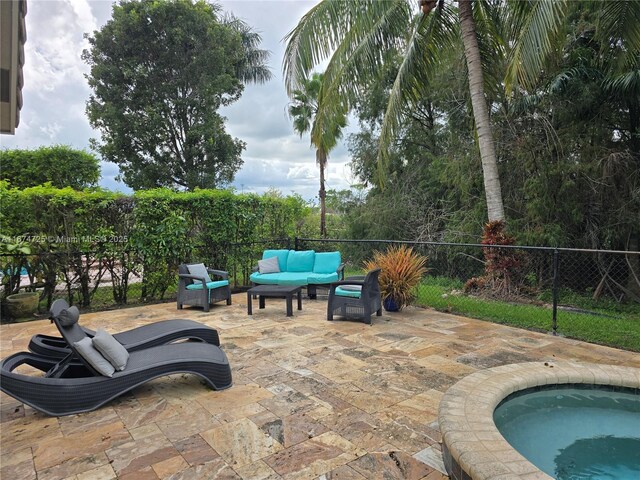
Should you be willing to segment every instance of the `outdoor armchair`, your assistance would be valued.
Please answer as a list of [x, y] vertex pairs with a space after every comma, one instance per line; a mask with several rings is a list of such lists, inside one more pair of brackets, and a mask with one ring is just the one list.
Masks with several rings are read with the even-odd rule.
[[227, 305], [231, 305], [231, 292], [228, 279], [228, 272], [224, 271], [207, 268], [202, 264], [181, 264], [179, 267], [179, 283], [177, 295], [177, 308], [182, 309], [184, 305], [198, 306], [203, 307], [205, 312], [209, 311], [210, 305], [220, 301], [225, 300]]
[[382, 306], [380, 290], [378, 282], [378, 277], [380, 273], [381, 269], [374, 269], [365, 276], [351, 277], [341, 281], [330, 284], [327, 313], [327, 320], [332, 321], [335, 314], [347, 318], [355, 318], [362, 319], [366, 324], [371, 324], [371, 316], [374, 311], [378, 317], [382, 315]]

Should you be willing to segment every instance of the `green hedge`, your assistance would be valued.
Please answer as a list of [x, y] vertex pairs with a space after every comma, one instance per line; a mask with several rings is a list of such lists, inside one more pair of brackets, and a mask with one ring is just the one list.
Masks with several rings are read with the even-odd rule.
[[[249, 262], [264, 248], [265, 239], [290, 238], [302, 233], [298, 230], [305, 227], [304, 218], [309, 215], [309, 209], [299, 197], [282, 198], [274, 195], [236, 194], [228, 191], [206, 190], [184, 193], [163, 189], [147, 190], [128, 195], [96, 189], [80, 191], [43, 185], [25, 189], [10, 188], [6, 182], [0, 182], [0, 221], [4, 238], [1, 244], [4, 292], [5, 296], [24, 286], [15, 285], [16, 274], [22, 266], [26, 267], [31, 279], [31, 288], [44, 287], [43, 296], [50, 296], [56, 283], [66, 282], [68, 297], [88, 307], [100, 276], [111, 273], [115, 303], [127, 303], [127, 278], [121, 279], [117, 272], [132, 272], [142, 277], [141, 297], [143, 301], [163, 298], [168, 288], [176, 283], [177, 264], [187, 261], [200, 261], [217, 268], [225, 268], [236, 273], [236, 282], [243, 283], [250, 272]], [[253, 249], [246, 249], [253, 242], [262, 242]], [[30, 254], [16, 253], [26, 247]], [[244, 244], [241, 250], [232, 244]]]

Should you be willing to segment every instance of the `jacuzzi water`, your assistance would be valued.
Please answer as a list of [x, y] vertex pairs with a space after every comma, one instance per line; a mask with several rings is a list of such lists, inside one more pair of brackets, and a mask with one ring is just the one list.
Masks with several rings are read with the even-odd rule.
[[544, 472], [559, 480], [603, 479], [610, 480], [640, 480], [640, 392], [636, 390], [613, 391], [608, 387], [594, 388], [556, 388], [522, 392], [509, 397], [494, 410], [494, 420], [498, 429], [507, 441], [526, 458]]

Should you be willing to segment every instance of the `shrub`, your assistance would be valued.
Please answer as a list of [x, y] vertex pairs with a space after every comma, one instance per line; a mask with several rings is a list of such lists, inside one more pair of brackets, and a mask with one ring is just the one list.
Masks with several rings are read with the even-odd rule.
[[[477, 290], [485, 290], [490, 291], [492, 295], [499, 297], [505, 297], [519, 294], [525, 285], [525, 279], [523, 275], [523, 267], [526, 259], [522, 253], [510, 248], [486, 247], [482, 249], [485, 260], [485, 272], [482, 276], [469, 279], [465, 284], [464, 290], [467, 292]], [[505, 223], [501, 221], [493, 221], [485, 224], [482, 241], [482, 245], [515, 245], [515, 238], [505, 233]]]
[[409, 304], [415, 296], [415, 288], [420, 282], [427, 270], [426, 266], [427, 258], [415, 252], [409, 247], [403, 246], [390, 246], [386, 252], [374, 251], [373, 260], [365, 261], [365, 269], [370, 270], [381, 268], [379, 282], [383, 299], [392, 298], [400, 309]]

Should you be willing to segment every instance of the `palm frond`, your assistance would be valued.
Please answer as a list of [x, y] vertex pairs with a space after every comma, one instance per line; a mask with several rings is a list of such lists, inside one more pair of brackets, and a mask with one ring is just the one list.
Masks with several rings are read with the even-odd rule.
[[[287, 43], [283, 63], [286, 91], [291, 92], [318, 64], [327, 59], [332, 58], [330, 63], [339, 64], [353, 55], [359, 45], [361, 54], [375, 59], [381, 52], [396, 45], [398, 41], [397, 36], [398, 31], [406, 32], [406, 24], [401, 23], [402, 15], [389, 17], [389, 12], [410, 11], [410, 5], [415, 5], [409, 0], [362, 0], [357, 2], [337, 0], [323, 0], [309, 11], [298, 24], [284, 39]], [[384, 22], [391, 17], [394, 23]], [[334, 80], [330, 78], [326, 81], [331, 84]]]
[[499, 97], [504, 91], [502, 86], [509, 48], [508, 44], [509, 38], [508, 24], [505, 24], [505, 15], [506, 5], [502, 3], [497, 3], [491, 0], [477, 0], [472, 3], [478, 43], [481, 55], [485, 92], [490, 93], [492, 97]]
[[510, 57], [505, 80], [507, 92], [513, 91], [514, 87], [519, 84], [527, 88], [533, 87], [543, 68], [546, 56], [552, 52], [555, 44], [554, 42], [562, 24], [567, 6], [567, 0], [533, 0], [526, 2], [515, 0], [509, 1], [510, 23], [512, 27], [511, 36], [515, 41]]
[[629, 97], [634, 96], [640, 101], [640, 69], [636, 69], [630, 71], [608, 77], [604, 80], [603, 85], [606, 90], [617, 96], [629, 98]]
[[300, 82], [307, 78], [314, 67], [328, 57], [342, 38], [347, 27], [348, 12], [354, 2], [348, 2], [324, 0], [313, 7], [303, 16], [294, 29], [285, 36], [286, 47], [283, 62], [283, 72], [288, 95], [295, 89], [299, 87]]
[[597, 2], [595, 8], [600, 9], [596, 29], [596, 34], [606, 48], [616, 48], [620, 54], [615, 69], [618, 74], [630, 69], [638, 68], [640, 53], [640, 2], [625, 0], [609, 0]]
[[453, 10], [448, 6], [442, 9], [437, 9], [434, 14], [427, 16], [420, 15], [415, 18], [414, 29], [390, 93], [386, 111], [381, 129], [378, 153], [378, 180], [381, 188], [384, 184], [384, 173], [387, 168], [389, 148], [398, 129], [406, 107], [419, 101], [425, 93], [431, 78], [431, 74], [435, 71], [442, 57], [442, 52], [455, 44], [455, 39], [460, 38]]
[[222, 19], [221, 23], [235, 30], [240, 36], [244, 52], [243, 58], [237, 67], [237, 73], [239, 78], [245, 83], [258, 83], [262, 84], [267, 82], [273, 78], [273, 74], [267, 64], [271, 54], [269, 50], [260, 49], [261, 35], [253, 30], [252, 27], [245, 22], [231, 14], [225, 14]]

